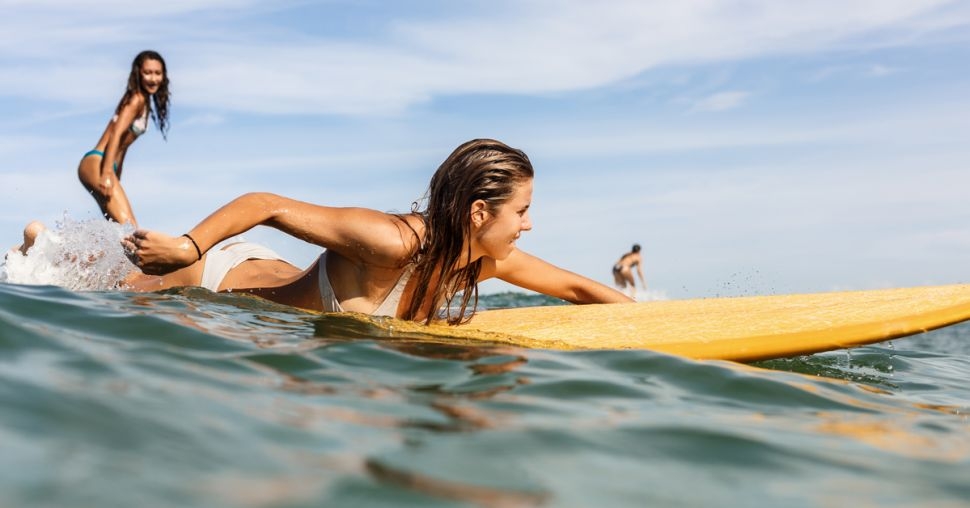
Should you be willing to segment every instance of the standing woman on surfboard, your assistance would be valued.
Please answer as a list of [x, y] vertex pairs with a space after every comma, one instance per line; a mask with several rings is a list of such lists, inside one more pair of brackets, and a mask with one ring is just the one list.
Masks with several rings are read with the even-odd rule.
[[141, 135], [148, 130], [149, 116], [153, 118], [164, 138], [168, 127], [169, 83], [165, 62], [158, 52], [147, 50], [137, 54], [132, 64], [126, 90], [119, 102], [112, 117], [94, 148], [85, 154], [78, 167], [78, 178], [98, 204], [104, 217], [122, 224], [129, 223], [137, 225], [130, 203], [124, 190], [120, 183], [125, 157], [130, 146]]
[[636, 298], [636, 286], [632, 271], [635, 266], [644, 291], [647, 286], [643, 275], [642, 266], [641, 246], [638, 244], [633, 244], [630, 252], [623, 254], [620, 258], [614, 265], [612, 271], [615, 283], [622, 291], [629, 286], [629, 294], [632, 298]]
[[611, 288], [520, 251], [515, 244], [521, 233], [533, 228], [529, 216], [533, 185], [533, 167], [525, 153], [494, 140], [478, 139], [461, 144], [439, 167], [430, 182], [423, 211], [415, 202], [410, 213], [394, 214], [363, 208], [339, 208], [306, 203], [267, 193], [253, 193], [242, 196], [219, 209], [186, 234], [176, 238], [147, 230], [137, 230], [122, 242], [132, 261], [147, 274], [167, 273], [197, 262], [213, 245], [260, 225], [267, 225], [326, 249], [308, 269], [287, 275], [276, 273], [270, 283], [239, 284], [233, 291], [246, 291], [279, 303], [326, 312], [350, 311], [427, 322], [443, 317], [453, 325], [470, 319], [477, 303], [479, 282], [493, 277], [527, 289], [575, 303], [627, 303], [633, 300]]

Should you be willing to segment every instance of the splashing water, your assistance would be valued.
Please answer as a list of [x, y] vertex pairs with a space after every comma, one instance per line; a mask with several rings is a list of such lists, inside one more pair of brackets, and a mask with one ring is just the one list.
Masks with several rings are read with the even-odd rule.
[[36, 285], [56, 285], [72, 290], [103, 290], [117, 288], [125, 276], [135, 268], [126, 257], [120, 243], [123, 238], [134, 231], [134, 227], [98, 219], [76, 221], [65, 215], [64, 219], [56, 223], [54, 229], [46, 229], [40, 233], [25, 255], [16, 250], [10, 250], [0, 268], [0, 282]]

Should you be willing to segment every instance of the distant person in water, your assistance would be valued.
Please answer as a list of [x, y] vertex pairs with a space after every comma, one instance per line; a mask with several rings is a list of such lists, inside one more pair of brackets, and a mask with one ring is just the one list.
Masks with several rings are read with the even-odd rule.
[[423, 322], [436, 320], [442, 308], [448, 322], [454, 324], [470, 319], [477, 303], [479, 282], [494, 277], [514, 285], [574, 303], [626, 303], [632, 299], [609, 287], [520, 251], [515, 244], [521, 233], [533, 229], [529, 214], [533, 185], [533, 167], [525, 153], [494, 140], [480, 139], [463, 143], [440, 165], [430, 182], [423, 211], [415, 202], [410, 213], [397, 214], [362, 208], [342, 208], [310, 204], [267, 193], [253, 193], [242, 196], [219, 209], [183, 236], [173, 237], [153, 231], [137, 230], [122, 243], [133, 262], [148, 274], [164, 274], [195, 265], [216, 244], [259, 225], [267, 225], [326, 249], [309, 268], [240, 282], [233, 291], [246, 291], [286, 305], [327, 312], [351, 311]]
[[165, 63], [160, 54], [150, 50], [139, 53], [133, 61], [126, 89], [104, 131], [94, 148], [84, 155], [78, 167], [78, 176], [81, 182], [96, 201], [104, 217], [122, 224], [128, 223], [137, 224], [129, 201], [120, 181], [127, 152], [132, 143], [148, 129], [149, 117], [153, 118], [160, 132], [165, 136], [168, 126], [169, 80]]
[[632, 271], [635, 267], [644, 290], [648, 287], [644, 279], [642, 268], [641, 246], [638, 244], [634, 244], [630, 252], [623, 254], [620, 258], [614, 265], [612, 271], [616, 286], [621, 290], [628, 290], [629, 294], [631, 298], [636, 298], [636, 286]]

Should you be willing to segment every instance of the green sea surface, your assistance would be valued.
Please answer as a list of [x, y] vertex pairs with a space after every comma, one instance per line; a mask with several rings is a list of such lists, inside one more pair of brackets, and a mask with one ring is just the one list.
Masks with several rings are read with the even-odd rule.
[[[873, 346], [748, 365], [719, 361], [696, 361], [645, 351], [562, 352], [416, 338], [398, 339], [341, 316], [309, 314], [249, 297], [191, 289], [147, 294], [0, 283], [0, 507], [143, 507], [166, 506], [232, 507], [389, 506], [393, 507], [898, 506], [969, 506], [970, 494], [970, 325], [963, 324]], [[485, 308], [557, 303], [530, 295], [509, 293], [483, 297]]]

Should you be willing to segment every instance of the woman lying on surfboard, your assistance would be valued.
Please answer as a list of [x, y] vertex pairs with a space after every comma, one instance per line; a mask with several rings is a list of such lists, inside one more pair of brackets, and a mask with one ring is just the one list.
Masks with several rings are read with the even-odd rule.
[[[126, 194], [120, 183], [125, 157], [131, 144], [148, 129], [149, 117], [153, 118], [164, 137], [167, 128], [169, 93], [169, 82], [165, 63], [160, 54], [150, 50], [139, 53], [133, 61], [126, 90], [119, 102], [112, 117], [95, 147], [84, 155], [78, 167], [78, 176], [82, 184], [94, 198], [105, 217], [122, 224], [136, 221]], [[155, 102], [152, 109], [150, 98]]]
[[[392, 214], [364, 208], [340, 208], [310, 204], [266, 193], [247, 194], [222, 207], [182, 237], [175, 237], [139, 229], [122, 242], [131, 260], [147, 274], [166, 274], [198, 262], [213, 245], [263, 224], [327, 249], [308, 269], [259, 275], [232, 287], [233, 291], [246, 291], [283, 304], [327, 312], [350, 311], [428, 322], [441, 316], [453, 324], [468, 319], [478, 297], [477, 283], [495, 277], [526, 289], [576, 303], [617, 303], [633, 301], [619, 291], [551, 264], [517, 249], [514, 242], [532, 227], [529, 215], [533, 185], [533, 168], [526, 154], [495, 140], [481, 139], [463, 143], [444, 161], [432, 177], [426, 196], [426, 209], [405, 214]], [[444, 316], [437, 315], [443, 305]]]

